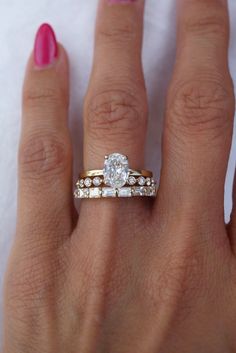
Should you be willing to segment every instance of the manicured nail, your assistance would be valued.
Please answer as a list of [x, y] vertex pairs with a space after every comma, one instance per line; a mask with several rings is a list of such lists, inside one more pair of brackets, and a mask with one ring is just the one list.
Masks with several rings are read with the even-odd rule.
[[38, 30], [37, 34], [36, 35], [34, 47], [34, 59], [35, 63], [39, 68], [43, 68], [47, 66], [52, 64], [57, 57], [58, 55], [58, 47], [56, 37], [54, 32], [52, 28], [49, 24], [42, 24]]
[[109, 0], [107, 1], [111, 4], [129, 4], [137, 1], [135, 0]]

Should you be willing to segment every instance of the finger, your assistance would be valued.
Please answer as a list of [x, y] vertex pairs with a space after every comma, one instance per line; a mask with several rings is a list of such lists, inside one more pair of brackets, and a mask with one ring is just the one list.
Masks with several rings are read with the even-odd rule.
[[180, 0], [179, 5], [177, 51], [176, 65], [168, 97], [164, 136], [163, 153], [163, 165], [159, 198], [166, 209], [178, 213], [194, 214], [198, 217], [213, 218], [224, 222], [224, 209], [223, 205], [225, 177], [231, 143], [234, 111], [234, 99], [232, 83], [228, 67], [228, 54], [229, 24], [227, 4], [227, 0]]
[[28, 63], [23, 91], [23, 107], [22, 130], [19, 155], [19, 194], [18, 217], [18, 233], [31, 237], [33, 232], [35, 237], [40, 236], [46, 239], [50, 236], [55, 239], [63, 233], [67, 233], [71, 226], [71, 150], [70, 139], [67, 125], [68, 95], [68, 66], [66, 54], [63, 48], [57, 44], [52, 28], [45, 24], [40, 27], [36, 37], [34, 53], [30, 58]]
[[232, 209], [231, 211], [229, 223], [227, 224], [227, 228], [231, 245], [232, 248], [235, 254], [236, 254], [236, 174], [234, 170], [233, 190], [232, 191]]
[[127, 155], [133, 168], [143, 167], [145, 141], [147, 117], [147, 102], [141, 60], [144, 0], [131, 1], [116, 1], [100, 0], [97, 18], [95, 51], [93, 68], [90, 82], [84, 105], [84, 159], [85, 169], [100, 169], [105, 155], [114, 152], [119, 152]]

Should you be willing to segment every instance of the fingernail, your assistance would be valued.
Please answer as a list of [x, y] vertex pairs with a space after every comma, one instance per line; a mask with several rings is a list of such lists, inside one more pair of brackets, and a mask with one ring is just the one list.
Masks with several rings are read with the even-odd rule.
[[111, 4], [127, 4], [132, 3], [137, 1], [135, 0], [109, 0], [107, 1]]
[[52, 64], [54, 62], [58, 55], [58, 47], [56, 37], [54, 31], [50, 25], [48, 24], [42, 24], [38, 30], [36, 35], [34, 47], [34, 59], [35, 63], [39, 68], [43, 68], [47, 66]]

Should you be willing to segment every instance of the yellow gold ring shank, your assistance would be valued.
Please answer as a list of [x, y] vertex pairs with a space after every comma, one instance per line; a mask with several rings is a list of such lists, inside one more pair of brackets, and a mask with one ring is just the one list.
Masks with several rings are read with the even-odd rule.
[[[90, 170], [88, 171], [84, 171], [79, 174], [79, 178], [81, 179], [83, 178], [90, 177], [103, 176], [103, 170]], [[152, 178], [153, 177], [153, 173], [151, 171], [145, 170], [135, 170], [129, 169], [129, 175], [132, 176], [139, 176], [148, 177]]]

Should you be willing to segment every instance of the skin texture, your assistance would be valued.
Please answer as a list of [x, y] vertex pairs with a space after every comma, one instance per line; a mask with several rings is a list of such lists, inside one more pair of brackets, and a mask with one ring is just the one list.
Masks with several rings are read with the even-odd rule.
[[[176, 64], [168, 93], [163, 138], [163, 161], [158, 199], [83, 200], [76, 218], [72, 197], [72, 165], [71, 144], [67, 125], [69, 93], [67, 57], [63, 47], [59, 45], [57, 56], [51, 65], [41, 68], [36, 66], [32, 55], [29, 60], [23, 91], [22, 131], [19, 155], [19, 185], [17, 230], [5, 280], [5, 312], [3, 353], [122, 353], [230, 353], [236, 351], [236, 260], [235, 256], [236, 218], [234, 205], [230, 223], [225, 226], [223, 201], [225, 177], [232, 137], [234, 109], [234, 94], [227, 59], [229, 28], [227, 2], [223, 0], [178, 0], [178, 30]], [[94, 169], [102, 167], [104, 155], [117, 151], [128, 155], [132, 168], [144, 167], [144, 152], [148, 112], [146, 93], [141, 62], [144, 2], [140, 0], [131, 3], [113, 4], [100, 0], [98, 9], [94, 63], [84, 105], [84, 169]]]

